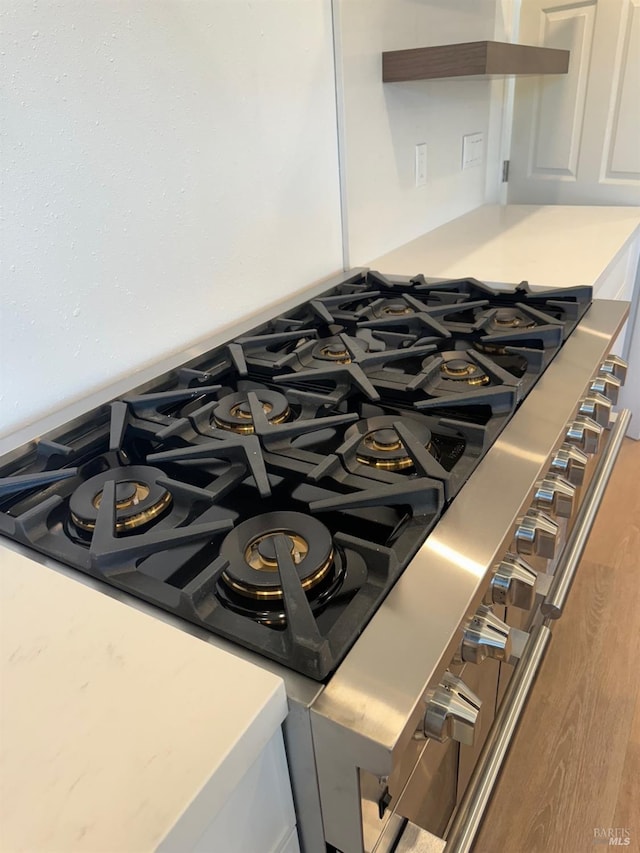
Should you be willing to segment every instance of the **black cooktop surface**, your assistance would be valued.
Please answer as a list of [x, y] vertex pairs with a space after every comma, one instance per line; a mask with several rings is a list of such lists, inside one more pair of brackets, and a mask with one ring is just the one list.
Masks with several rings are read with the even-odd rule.
[[49, 434], [0, 463], [0, 533], [321, 681], [329, 677], [406, 565], [590, 305], [590, 287], [531, 293], [525, 283], [510, 293], [497, 293], [474, 279], [434, 282], [357, 271], [323, 294], [146, 385]]

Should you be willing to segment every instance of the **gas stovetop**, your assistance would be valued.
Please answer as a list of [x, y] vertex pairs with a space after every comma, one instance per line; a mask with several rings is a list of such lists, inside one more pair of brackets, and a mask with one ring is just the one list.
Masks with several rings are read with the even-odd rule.
[[324, 680], [333, 672], [423, 541], [590, 305], [591, 288], [530, 292], [525, 283], [512, 292], [499, 293], [472, 279], [434, 283], [420, 276], [410, 279], [359, 270], [325, 293], [159, 378], [141, 393], [132, 392], [47, 435], [0, 464], [0, 532], [29, 547], [172, 612], [315, 679]]

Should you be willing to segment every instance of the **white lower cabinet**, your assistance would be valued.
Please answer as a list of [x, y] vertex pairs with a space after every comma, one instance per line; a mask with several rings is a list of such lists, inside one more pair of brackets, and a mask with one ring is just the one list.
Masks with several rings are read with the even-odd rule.
[[626, 300], [631, 302], [629, 318], [611, 348], [611, 352], [626, 359], [630, 365], [625, 385], [620, 392], [617, 408], [629, 408], [633, 414], [627, 433], [630, 438], [640, 439], [640, 271], [638, 259], [640, 252], [640, 236], [636, 235], [635, 239], [630, 242], [625, 249], [601, 276], [594, 286], [594, 297], [602, 299]]
[[295, 823], [295, 815], [282, 734], [279, 728], [222, 806], [195, 846], [194, 853], [300, 853]]
[[626, 323], [612, 347], [611, 351], [617, 355], [628, 359], [632, 342], [636, 332], [633, 321], [639, 296], [637, 283], [638, 257], [640, 250], [640, 237], [637, 238], [632, 242], [603, 276], [595, 289], [595, 296], [598, 298], [630, 301], [632, 303], [630, 315], [631, 322]]

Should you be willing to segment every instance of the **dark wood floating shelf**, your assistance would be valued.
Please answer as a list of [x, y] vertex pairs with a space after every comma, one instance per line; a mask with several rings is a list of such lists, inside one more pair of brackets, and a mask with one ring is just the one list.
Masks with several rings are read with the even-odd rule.
[[568, 71], [570, 51], [564, 50], [491, 41], [474, 42], [383, 52], [383, 82], [394, 82], [467, 76], [542, 74], [564, 74]]

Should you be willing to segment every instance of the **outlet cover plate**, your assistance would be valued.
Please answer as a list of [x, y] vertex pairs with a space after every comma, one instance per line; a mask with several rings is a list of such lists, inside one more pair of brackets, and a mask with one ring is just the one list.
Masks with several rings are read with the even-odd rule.
[[427, 180], [427, 147], [426, 143], [418, 143], [415, 148], [415, 187], [421, 187], [426, 186]]
[[462, 169], [464, 170], [482, 165], [484, 157], [484, 134], [479, 132], [463, 136], [462, 155]]

